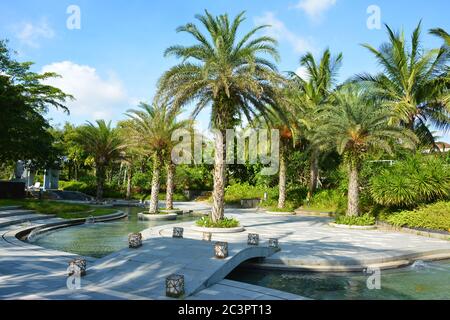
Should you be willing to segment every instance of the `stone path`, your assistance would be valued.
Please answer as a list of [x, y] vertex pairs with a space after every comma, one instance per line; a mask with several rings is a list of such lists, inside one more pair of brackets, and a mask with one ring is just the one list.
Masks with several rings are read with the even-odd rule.
[[[100, 259], [88, 259], [88, 275], [82, 278], [82, 289], [73, 291], [66, 288], [66, 264], [76, 255], [36, 247], [17, 240], [14, 236], [23, 226], [12, 225], [0, 229], [1, 238], [0, 245], [0, 299], [164, 299], [164, 281], [166, 276], [173, 273], [185, 274], [188, 299], [301, 299], [303, 298], [278, 291], [222, 279], [235, 267], [242, 262], [254, 257], [268, 257], [261, 261], [251, 261], [255, 267], [278, 268], [291, 268], [304, 270], [339, 271], [360, 270], [368, 266], [393, 267], [407, 264], [417, 259], [439, 259], [450, 258], [450, 241], [428, 238], [409, 234], [372, 230], [346, 230], [329, 227], [329, 218], [269, 215], [253, 209], [226, 209], [226, 215], [238, 218], [247, 231], [236, 234], [214, 234], [212, 243], [201, 241], [202, 234], [191, 229], [193, 222], [187, 222], [174, 225], [156, 227], [143, 231], [144, 246], [138, 249], [126, 249]], [[230, 246], [230, 258], [224, 261], [213, 258], [213, 241], [228, 241]], [[260, 234], [262, 242], [259, 247], [247, 247], [246, 242], [248, 232]], [[272, 254], [265, 241], [274, 237], [279, 238], [282, 251]], [[173, 226], [185, 227], [185, 239], [171, 239]], [[47, 221], [37, 220], [31, 223], [41, 224]]]

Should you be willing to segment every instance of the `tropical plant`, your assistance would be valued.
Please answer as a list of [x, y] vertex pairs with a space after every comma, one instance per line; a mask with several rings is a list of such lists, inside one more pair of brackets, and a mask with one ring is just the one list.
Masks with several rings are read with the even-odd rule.
[[[311, 142], [318, 124], [317, 119], [320, 112], [329, 102], [330, 97], [335, 89], [337, 74], [342, 63], [343, 55], [339, 54], [333, 58], [329, 49], [326, 49], [321, 56], [320, 61], [316, 61], [312, 53], [308, 53], [301, 57], [300, 62], [301, 67], [304, 68], [305, 75], [301, 76], [293, 72], [290, 73], [291, 79], [287, 96], [287, 103], [297, 121], [298, 134], [310, 142]], [[318, 149], [314, 148], [315, 144], [311, 144], [310, 153], [310, 175], [309, 190], [307, 198], [310, 200], [317, 188], [319, 176], [319, 160], [320, 154]]]
[[224, 161], [224, 143], [225, 129], [233, 128], [243, 115], [249, 120], [258, 114], [264, 116], [271, 112], [266, 106], [272, 106], [276, 111], [277, 107], [276, 101], [277, 93], [274, 83], [280, 79], [275, 65], [265, 57], [270, 56], [277, 61], [278, 53], [275, 47], [276, 41], [270, 37], [264, 36], [256, 37], [255, 34], [268, 26], [259, 26], [244, 34], [242, 38], [238, 38], [239, 28], [244, 20], [244, 11], [231, 21], [226, 14], [215, 17], [206, 11], [204, 15], [195, 16], [206, 30], [206, 34], [201, 32], [198, 26], [192, 23], [179, 27], [176, 31], [188, 33], [195, 39], [196, 43], [189, 46], [178, 45], [170, 47], [166, 50], [165, 55], [182, 59], [182, 62], [164, 73], [159, 82], [158, 98], [163, 98], [171, 101], [172, 106], [176, 109], [195, 101], [196, 105], [193, 111], [194, 118], [206, 107], [211, 106], [211, 127], [216, 130], [215, 149], [214, 184], [212, 215], [213, 221], [217, 222], [224, 218], [224, 196], [226, 165]]
[[134, 146], [139, 147], [142, 153], [153, 158], [153, 168], [151, 196], [149, 212], [154, 215], [158, 210], [158, 198], [160, 186], [161, 167], [167, 162], [166, 205], [166, 209], [173, 209], [174, 173], [175, 168], [171, 160], [171, 152], [175, 144], [172, 140], [172, 135], [176, 130], [187, 129], [191, 128], [192, 122], [188, 120], [177, 121], [177, 117], [181, 112], [181, 110], [172, 110], [164, 104], [159, 105], [155, 104], [151, 105], [141, 102], [139, 110], [129, 110], [127, 114], [132, 121], [129, 123], [130, 133], [130, 137]]
[[374, 56], [384, 71], [377, 75], [364, 74], [358, 75], [356, 79], [364, 82], [373, 87], [375, 95], [384, 99], [383, 105], [391, 110], [393, 114], [391, 121], [398, 122], [416, 133], [422, 144], [435, 146], [435, 138], [429, 124], [440, 130], [450, 130], [450, 95], [446, 90], [449, 86], [450, 78], [444, 76], [446, 64], [449, 59], [445, 46], [440, 48], [427, 51], [423, 49], [420, 41], [421, 29], [421, 22], [412, 33], [410, 46], [406, 41], [403, 33], [395, 33], [390, 27], [386, 26], [389, 38], [389, 42], [382, 45], [378, 50], [368, 44], [364, 45]]
[[446, 45], [450, 47], [450, 34], [447, 33], [444, 29], [440, 28], [430, 29], [430, 33], [439, 37], [443, 39]]
[[370, 181], [370, 187], [371, 195], [375, 202], [384, 206], [398, 208], [411, 208], [423, 203], [427, 203], [439, 200], [450, 198], [450, 167], [442, 157], [431, 155], [415, 155], [404, 160], [396, 162], [393, 166], [385, 169], [375, 176]]
[[125, 147], [125, 145], [117, 130], [111, 126], [111, 122], [106, 123], [104, 120], [97, 120], [96, 125], [89, 122], [86, 125], [79, 127], [78, 131], [77, 142], [81, 145], [85, 152], [93, 158], [96, 170], [97, 188], [97, 199], [101, 200], [103, 197], [106, 169], [113, 161], [120, 159], [121, 154]]
[[417, 138], [412, 132], [394, 124], [390, 124], [388, 120], [392, 117], [392, 112], [385, 108], [381, 108], [378, 103], [369, 97], [366, 91], [354, 86], [345, 86], [333, 95], [333, 105], [329, 106], [320, 116], [320, 123], [314, 135], [313, 140], [317, 147], [328, 148], [335, 148], [344, 158], [349, 170], [348, 201], [347, 216], [359, 216], [359, 172], [363, 161], [370, 152], [381, 150], [392, 155], [392, 145], [401, 143], [406, 147], [413, 148]]

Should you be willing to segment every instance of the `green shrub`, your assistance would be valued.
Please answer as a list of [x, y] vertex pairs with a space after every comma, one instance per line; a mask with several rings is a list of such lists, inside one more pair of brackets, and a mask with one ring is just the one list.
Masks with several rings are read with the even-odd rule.
[[430, 155], [424, 156], [420, 155], [416, 155], [406, 160], [398, 162], [389, 168], [383, 170], [380, 175], [374, 176], [371, 180], [371, 195], [375, 202], [383, 206], [402, 208], [412, 208], [420, 204], [428, 203], [440, 200], [448, 199], [450, 194], [450, 166], [441, 158]]
[[334, 212], [345, 212], [347, 204], [347, 197], [343, 192], [339, 190], [334, 189], [332, 190], [322, 190], [318, 192], [313, 196], [309, 202], [304, 205], [304, 208], [320, 210]]
[[276, 199], [278, 196], [278, 188], [270, 188], [262, 186], [252, 186], [247, 183], [242, 184], [235, 184], [228, 186], [225, 190], [225, 202], [229, 204], [236, 204], [240, 203], [240, 200], [245, 199], [256, 199], [254, 198], [263, 199], [264, 197], [264, 193], [267, 192], [268, 194], [268, 199]]
[[225, 217], [224, 219], [214, 223], [210, 217], [202, 217], [202, 218], [196, 221], [196, 225], [200, 227], [213, 228], [232, 228], [239, 227], [240, 224], [239, 221], [233, 218], [227, 218]]
[[367, 214], [365, 215], [352, 217], [343, 215], [336, 216], [335, 223], [338, 224], [354, 226], [370, 226], [374, 225], [376, 221], [375, 218]]
[[388, 216], [383, 219], [387, 222], [395, 226], [400, 227], [423, 228], [428, 229], [450, 231], [450, 202], [439, 202], [434, 204], [424, 206], [412, 211], [402, 211]]

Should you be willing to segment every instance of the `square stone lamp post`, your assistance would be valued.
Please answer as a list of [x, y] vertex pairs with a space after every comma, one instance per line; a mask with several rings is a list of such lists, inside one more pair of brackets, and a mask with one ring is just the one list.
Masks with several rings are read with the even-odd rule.
[[140, 233], [131, 233], [130, 235], [129, 233], [128, 240], [129, 248], [133, 248], [134, 249], [138, 248], [142, 246], [142, 234]]
[[228, 257], [228, 243], [226, 242], [216, 242], [214, 246], [214, 249], [215, 257], [219, 259], [224, 259]]
[[183, 238], [184, 229], [180, 227], [174, 227], [173, 230], [173, 238]]
[[75, 259], [69, 262], [68, 272], [68, 276], [76, 275], [78, 276], [82, 276], [86, 275], [86, 273], [87, 263], [85, 259]]
[[253, 246], [258, 246], [259, 244], [259, 234], [249, 233], [248, 236], [248, 240], [247, 244]]
[[185, 280], [184, 275], [174, 274], [172, 274], [166, 278], [166, 295], [167, 297], [178, 298], [182, 297], [185, 293]]

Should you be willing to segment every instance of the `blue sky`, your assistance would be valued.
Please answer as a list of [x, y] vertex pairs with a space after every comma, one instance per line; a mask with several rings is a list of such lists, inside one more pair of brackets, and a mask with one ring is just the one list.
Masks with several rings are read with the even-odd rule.
[[[379, 70], [370, 53], [359, 45], [365, 42], [377, 46], [386, 40], [385, 29], [368, 29], [366, 22], [370, 15], [366, 12], [369, 6], [376, 5], [380, 10], [382, 23], [386, 23], [395, 29], [403, 28], [408, 36], [421, 18], [423, 22], [423, 38], [426, 49], [440, 46], [440, 40], [425, 33], [429, 29], [438, 26], [450, 31], [450, 21], [447, 14], [450, 10], [450, 2], [446, 0], [413, 1], [403, 0], [390, 1], [384, 0], [217, 0], [174, 0], [166, 1], [130, 0], [126, 1], [112, 0], [17, 0], [0, 2], [0, 38], [9, 38], [11, 47], [18, 51], [18, 59], [35, 61], [35, 71], [56, 71], [64, 77], [52, 83], [77, 96], [77, 100], [70, 103], [71, 117], [51, 109], [48, 115], [54, 124], [61, 124], [68, 121], [78, 124], [101, 118], [116, 120], [123, 119], [125, 110], [136, 106], [139, 100], [151, 100], [155, 91], [155, 85], [160, 75], [177, 61], [163, 57], [164, 49], [173, 44], [187, 44], [192, 40], [186, 35], [176, 33], [175, 29], [180, 25], [194, 21], [194, 15], [207, 9], [214, 14], [228, 13], [231, 17], [245, 9], [247, 19], [243, 26], [243, 31], [258, 24], [267, 23], [273, 26], [269, 33], [278, 39], [281, 58], [279, 65], [280, 71], [297, 71], [300, 56], [308, 50], [318, 54], [329, 46], [333, 53], [342, 52], [345, 58], [340, 76], [341, 81], [362, 71], [375, 73]], [[65, 24], [70, 15], [66, 12], [69, 5], [77, 5], [81, 11], [81, 29], [69, 30]], [[200, 128], [207, 128], [208, 115], [206, 111], [197, 119]], [[448, 135], [445, 140], [450, 141]]]

